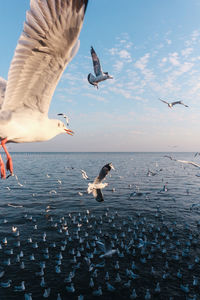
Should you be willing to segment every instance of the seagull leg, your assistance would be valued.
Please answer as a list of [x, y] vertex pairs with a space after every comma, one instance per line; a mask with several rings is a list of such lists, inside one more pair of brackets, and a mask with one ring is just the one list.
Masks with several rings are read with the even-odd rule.
[[12, 159], [5, 145], [7, 141], [7, 138], [6, 138], [2, 140], [1, 143], [2, 146], [5, 152], [7, 157], [7, 161], [6, 166], [7, 170], [9, 170], [12, 176], [13, 172], [13, 166]]
[[6, 177], [6, 172], [3, 160], [0, 154], [0, 164], [1, 174], [1, 178], [5, 179]]

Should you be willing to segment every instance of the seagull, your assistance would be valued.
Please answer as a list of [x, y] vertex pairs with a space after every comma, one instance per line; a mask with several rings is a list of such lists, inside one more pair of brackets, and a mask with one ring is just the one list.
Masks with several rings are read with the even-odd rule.
[[195, 157], [199, 155], [200, 155], [200, 152], [196, 152], [194, 156]]
[[63, 116], [63, 117], [66, 121], [68, 127], [69, 125], [69, 117], [62, 113], [56, 114], [59, 116]]
[[[82, 27], [85, 11], [89, 0], [53, 0], [49, 1], [45, 0], [30, 0], [30, 9], [27, 13], [22, 34], [19, 39], [9, 71], [7, 82], [1, 78], [0, 90], [1, 100], [3, 94], [3, 101], [0, 112], [0, 142], [6, 154], [7, 158], [6, 168], [13, 174], [13, 165], [11, 156], [8, 151], [5, 144], [12, 142], [17, 143], [47, 141], [59, 134], [66, 133], [73, 136], [73, 131], [67, 128], [61, 120], [49, 119], [48, 116], [49, 105], [58, 82], [65, 68], [78, 51], [80, 43], [78, 37]], [[6, 172], [2, 157], [0, 157], [1, 178], [6, 179]]]
[[81, 171], [83, 179], [88, 179], [88, 177], [85, 171], [81, 169]]
[[189, 106], [184, 104], [182, 101], [178, 101], [172, 102], [170, 103], [166, 101], [161, 99], [160, 97], [159, 100], [168, 105], [169, 108], [172, 108], [173, 106], [178, 104], [183, 105], [186, 107], [190, 107]]
[[105, 236], [104, 239], [105, 239], [105, 243], [104, 243], [100, 241], [96, 241], [96, 245], [100, 248], [100, 250], [104, 253], [99, 256], [101, 258], [107, 257], [110, 257], [117, 252], [117, 249], [112, 249], [112, 247], [108, 236]]
[[101, 189], [105, 188], [108, 184], [106, 183], [102, 183], [102, 182], [111, 169], [114, 169], [114, 165], [113, 167], [112, 163], [107, 163], [109, 164], [104, 165], [101, 170], [99, 174], [95, 179], [93, 183], [89, 183], [88, 186], [88, 190], [87, 188], [88, 194], [92, 192], [94, 197], [95, 197], [96, 201], [100, 202], [104, 201], [103, 195], [101, 191]]
[[98, 83], [107, 79], [112, 79], [114, 78], [107, 73], [109, 72], [103, 72], [101, 68], [100, 62], [98, 57], [92, 46], [91, 47], [91, 53], [93, 64], [95, 76], [93, 74], [89, 73], [88, 76], [88, 82], [93, 85], [97, 87], [98, 90]]
[[181, 163], [193, 165], [195, 167], [200, 168], [200, 165], [194, 162], [190, 161], [180, 160], [176, 160], [176, 161]]

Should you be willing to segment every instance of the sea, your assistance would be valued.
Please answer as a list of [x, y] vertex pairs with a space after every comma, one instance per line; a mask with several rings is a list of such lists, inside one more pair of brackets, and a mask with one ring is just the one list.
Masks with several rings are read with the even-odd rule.
[[[200, 224], [200, 169], [192, 165], [172, 160], [168, 156], [177, 160], [192, 161], [200, 164], [200, 156], [193, 153], [168, 152], [84, 153], [48, 153], [12, 152], [14, 175], [0, 182], [1, 187], [0, 196], [0, 300], [21, 299], [79, 299], [160, 299], [165, 300], [200, 299], [200, 244], [199, 240]], [[102, 190], [104, 202], [97, 202], [92, 193], [87, 193], [88, 183], [92, 183], [104, 165], [112, 162], [115, 169], [110, 171], [104, 181], [109, 184]], [[88, 179], [84, 179], [81, 170], [86, 172]]]

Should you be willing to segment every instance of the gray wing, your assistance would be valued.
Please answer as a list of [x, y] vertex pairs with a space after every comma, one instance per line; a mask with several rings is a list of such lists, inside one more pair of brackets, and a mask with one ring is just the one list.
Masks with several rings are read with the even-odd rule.
[[159, 99], [159, 100], [166, 104], [169, 104], [167, 101], [163, 100], [160, 98]]
[[7, 81], [1, 77], [0, 78], [0, 108], [1, 110], [4, 101], [6, 89]]
[[103, 202], [104, 200], [103, 195], [101, 189], [93, 189], [93, 193], [92, 191], [94, 198], [95, 198], [97, 202]]
[[102, 74], [102, 71], [99, 59], [98, 58], [95, 51], [94, 50], [92, 46], [91, 49], [91, 54], [93, 62], [94, 72], [96, 76], [98, 76]]
[[101, 170], [98, 176], [95, 178], [94, 183], [96, 184], [102, 182], [102, 181], [106, 176], [109, 172], [109, 170], [105, 165]]
[[5, 100], [2, 109], [7, 110], [28, 109], [47, 114], [51, 100], [57, 84], [66, 66], [76, 53], [79, 47], [79, 43], [78, 38], [83, 22], [84, 15], [88, 0], [30, 0], [30, 9], [27, 13], [23, 32], [20, 37], [15, 52], [9, 71], [8, 78], [8, 82], [5, 96]]
[[184, 105], [183, 104], [181, 101], [177, 101], [170, 103], [173, 105], [171, 106], [178, 104]]

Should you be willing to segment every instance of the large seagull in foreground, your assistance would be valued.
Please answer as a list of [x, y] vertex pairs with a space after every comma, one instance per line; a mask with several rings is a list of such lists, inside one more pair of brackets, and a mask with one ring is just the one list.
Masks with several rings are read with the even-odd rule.
[[175, 105], [179, 104], [185, 106], [185, 107], [189, 107], [189, 106], [184, 104], [182, 101], [178, 101], [172, 102], [170, 103], [166, 101], [161, 99], [160, 97], [159, 100], [168, 105], [169, 108], [171, 108]]
[[104, 72], [102, 71], [99, 59], [96, 53], [93, 48], [92, 46], [91, 49], [91, 53], [93, 64], [95, 76], [93, 74], [89, 73], [88, 75], [88, 79], [89, 83], [97, 87], [98, 90], [98, 83], [107, 79], [112, 79], [114, 78], [107, 73], [109, 72]]
[[[60, 120], [50, 119], [48, 117], [49, 106], [54, 92], [58, 82], [65, 68], [78, 51], [79, 45], [78, 37], [81, 29], [88, 0], [30, 0], [30, 9], [27, 13], [23, 31], [19, 39], [9, 71], [7, 82], [1, 78], [0, 81], [0, 141], [7, 157], [7, 162], [6, 166], [12, 176], [13, 172], [12, 159], [7, 149], [5, 144], [11, 142], [17, 143], [46, 141], [62, 133], [74, 134]], [[1, 178], [6, 178], [6, 171], [1, 155], [0, 160]]]

